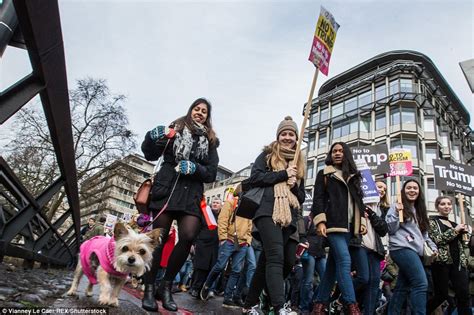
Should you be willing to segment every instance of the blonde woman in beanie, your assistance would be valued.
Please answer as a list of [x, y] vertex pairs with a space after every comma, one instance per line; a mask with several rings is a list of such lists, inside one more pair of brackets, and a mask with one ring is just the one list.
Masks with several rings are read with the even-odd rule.
[[285, 303], [284, 286], [284, 277], [290, 272], [295, 260], [296, 242], [290, 242], [290, 235], [296, 231], [296, 221], [297, 215], [305, 198], [304, 183], [304, 160], [300, 154], [296, 166], [292, 163], [294, 159], [298, 132], [297, 124], [288, 115], [278, 126], [276, 133], [276, 140], [265, 147], [253, 164], [250, 177], [246, 182], [249, 188], [258, 187], [264, 188], [263, 198], [254, 216], [253, 220], [258, 232], [253, 235], [262, 242], [263, 251], [259, 259], [243, 309], [243, 314], [258, 314], [259, 295], [265, 285], [266, 285], [274, 309], [274, 313], [280, 315], [292, 313], [289, 305]]

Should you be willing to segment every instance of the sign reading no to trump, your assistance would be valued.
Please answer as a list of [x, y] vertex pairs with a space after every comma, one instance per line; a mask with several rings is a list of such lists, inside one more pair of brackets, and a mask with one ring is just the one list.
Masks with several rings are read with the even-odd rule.
[[462, 193], [470, 196], [474, 196], [474, 167], [467, 165], [457, 163], [444, 160], [433, 160], [433, 164], [435, 177], [435, 188], [440, 190], [453, 191]]

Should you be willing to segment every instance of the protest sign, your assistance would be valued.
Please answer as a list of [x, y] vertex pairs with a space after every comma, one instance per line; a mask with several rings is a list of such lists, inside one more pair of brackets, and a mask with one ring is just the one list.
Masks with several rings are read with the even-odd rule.
[[367, 204], [372, 203], [378, 203], [380, 200], [380, 196], [377, 189], [376, 185], [371, 173], [370, 168], [364, 158], [355, 160], [356, 165], [361, 174], [362, 178], [361, 183], [361, 187], [363, 195], [363, 202]]
[[383, 143], [385, 144], [381, 144], [370, 146], [359, 147], [355, 147], [351, 148], [354, 160], [363, 159], [365, 160], [372, 174], [386, 174], [390, 172], [388, 157], [389, 157], [387, 144]]
[[441, 190], [452, 191], [462, 193], [470, 196], [474, 196], [474, 167], [445, 160], [433, 160], [434, 175], [435, 183], [435, 188]]
[[312, 46], [310, 54], [309, 59], [324, 75], [328, 75], [329, 64], [337, 33], [340, 25], [336, 22], [332, 14], [323, 7], [321, 6], [320, 16], [319, 17], [314, 35]]

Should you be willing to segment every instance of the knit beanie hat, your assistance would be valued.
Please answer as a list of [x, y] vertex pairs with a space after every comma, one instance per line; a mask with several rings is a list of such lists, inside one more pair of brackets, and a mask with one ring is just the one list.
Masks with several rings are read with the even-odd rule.
[[296, 136], [298, 140], [298, 129], [296, 124], [293, 120], [291, 116], [286, 116], [283, 121], [282, 120], [278, 126], [278, 127], [276, 135], [277, 138], [277, 140], [280, 133], [285, 130], [289, 130], [293, 131], [296, 135]]

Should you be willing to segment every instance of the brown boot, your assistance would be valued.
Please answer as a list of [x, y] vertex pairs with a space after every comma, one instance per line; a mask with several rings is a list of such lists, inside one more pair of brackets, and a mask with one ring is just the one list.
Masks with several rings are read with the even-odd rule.
[[326, 315], [326, 306], [322, 303], [315, 303], [312, 310], [311, 315]]
[[352, 303], [354, 304], [348, 304], [347, 306], [349, 313], [349, 315], [362, 315], [361, 311], [359, 310], [358, 305], [357, 303]]

